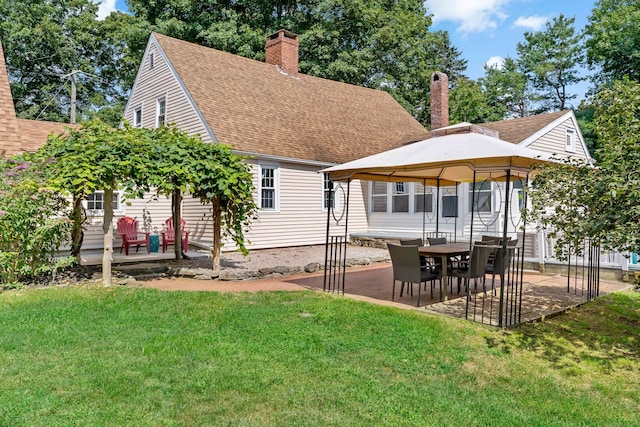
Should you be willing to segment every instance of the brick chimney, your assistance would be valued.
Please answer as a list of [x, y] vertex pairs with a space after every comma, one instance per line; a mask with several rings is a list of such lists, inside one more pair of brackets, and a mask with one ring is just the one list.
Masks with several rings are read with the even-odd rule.
[[277, 32], [267, 37], [265, 52], [266, 55], [265, 62], [272, 65], [277, 65], [282, 72], [294, 77], [298, 76], [298, 50], [299, 46], [298, 35], [282, 29]]
[[449, 126], [449, 114], [448, 91], [448, 78], [446, 74], [440, 72], [436, 72], [431, 75], [430, 90], [431, 127], [432, 130], [444, 127]]

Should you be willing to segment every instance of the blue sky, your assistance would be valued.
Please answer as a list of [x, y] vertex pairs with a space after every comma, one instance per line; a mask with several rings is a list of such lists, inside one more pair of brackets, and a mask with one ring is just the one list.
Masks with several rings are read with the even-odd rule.
[[[562, 13], [567, 17], [575, 17], [575, 27], [579, 32], [584, 28], [595, 2], [595, 0], [426, 0], [425, 4], [429, 13], [433, 15], [433, 30], [448, 30], [453, 45], [460, 49], [462, 57], [468, 61], [466, 75], [474, 80], [484, 75], [484, 65], [487, 61], [495, 63], [506, 56], [516, 57], [516, 46], [518, 42], [524, 42], [524, 32], [544, 30], [547, 21]], [[569, 89], [569, 93], [580, 95], [573, 102], [576, 108], [589, 86], [588, 82], [583, 82]], [[582, 71], [583, 75], [587, 73], [586, 69]]]
[[[476, 79], [484, 75], [483, 65], [487, 62], [496, 63], [506, 56], [516, 57], [516, 43], [524, 41], [524, 31], [538, 31], [544, 29], [546, 22], [562, 13], [566, 16], [576, 18], [575, 26], [578, 31], [583, 30], [596, 0], [426, 0], [425, 5], [429, 13], [433, 15], [433, 30], [448, 30], [453, 45], [461, 51], [462, 57], [468, 61], [466, 74], [469, 78]], [[127, 11], [125, 0], [102, 0], [101, 11], [106, 14], [115, 9]], [[579, 94], [573, 105], [577, 107], [588, 87], [588, 83], [584, 82], [569, 89], [570, 93]]]

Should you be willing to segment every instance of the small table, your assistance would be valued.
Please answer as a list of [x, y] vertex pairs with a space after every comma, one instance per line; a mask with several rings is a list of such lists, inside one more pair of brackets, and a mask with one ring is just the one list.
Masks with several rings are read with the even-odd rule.
[[448, 293], [447, 289], [448, 287], [447, 272], [448, 258], [450, 257], [464, 255], [469, 255], [470, 252], [469, 243], [454, 243], [450, 244], [427, 246], [419, 247], [419, 251], [420, 255], [436, 258], [441, 258], [442, 266], [443, 296], [443, 301], [448, 301]]

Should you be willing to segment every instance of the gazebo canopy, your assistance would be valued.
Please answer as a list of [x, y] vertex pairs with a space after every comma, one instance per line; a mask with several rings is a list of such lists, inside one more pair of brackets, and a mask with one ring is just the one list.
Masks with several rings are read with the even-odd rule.
[[409, 181], [423, 182], [429, 185], [453, 185], [459, 182], [472, 182], [486, 179], [505, 180], [508, 170], [511, 177], [526, 177], [534, 165], [551, 161], [549, 154], [513, 144], [499, 139], [494, 131], [467, 123], [464, 123], [432, 131], [432, 138], [409, 144], [401, 147], [322, 170], [334, 181], [353, 179], [402, 182]]

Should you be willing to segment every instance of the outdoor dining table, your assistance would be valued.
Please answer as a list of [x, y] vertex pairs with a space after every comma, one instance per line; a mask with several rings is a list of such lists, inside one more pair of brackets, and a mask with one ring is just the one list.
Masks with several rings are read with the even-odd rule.
[[448, 301], [448, 290], [447, 292], [448, 284], [447, 271], [448, 259], [451, 257], [465, 255], [469, 255], [470, 251], [469, 243], [453, 243], [449, 244], [425, 246], [419, 247], [419, 251], [420, 255], [435, 258], [440, 258], [442, 267], [443, 296], [442, 297], [443, 301]]

